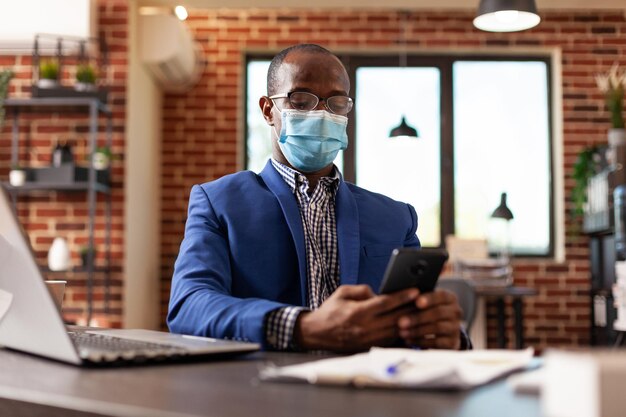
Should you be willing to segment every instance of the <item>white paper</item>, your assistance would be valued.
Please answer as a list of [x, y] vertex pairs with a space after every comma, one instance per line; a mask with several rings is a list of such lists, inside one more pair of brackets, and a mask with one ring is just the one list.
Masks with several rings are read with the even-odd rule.
[[[369, 352], [346, 357], [326, 359], [297, 365], [282, 367], [267, 367], [260, 372], [260, 379], [265, 380], [276, 380], [281, 381], [294, 380], [317, 384], [410, 388], [447, 389], [466, 389], [484, 384], [506, 374], [526, 367], [530, 364], [534, 352], [532, 348], [520, 351], [500, 350], [453, 351], [445, 350], [431, 350], [423, 351], [407, 349], [372, 348]], [[388, 372], [389, 365], [403, 364], [396, 373]]]
[[11, 293], [4, 290], [0, 289], [0, 322], [8, 311], [10, 307], [12, 302], [13, 296]]

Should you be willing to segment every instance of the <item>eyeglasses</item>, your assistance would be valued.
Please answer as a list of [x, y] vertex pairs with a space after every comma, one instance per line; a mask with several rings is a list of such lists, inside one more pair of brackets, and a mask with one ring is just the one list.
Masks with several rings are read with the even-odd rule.
[[315, 109], [318, 105], [320, 101], [324, 101], [325, 107], [331, 112], [340, 115], [346, 115], [353, 109], [353, 101], [351, 97], [341, 95], [324, 98], [319, 97], [313, 93], [298, 91], [293, 91], [293, 92], [277, 94], [269, 97], [270, 100], [281, 99], [288, 99], [291, 108], [301, 111], [310, 111]]

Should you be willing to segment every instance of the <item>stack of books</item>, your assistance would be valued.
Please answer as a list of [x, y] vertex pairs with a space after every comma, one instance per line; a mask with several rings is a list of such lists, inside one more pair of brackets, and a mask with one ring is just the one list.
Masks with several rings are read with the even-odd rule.
[[501, 257], [499, 258], [469, 259], [456, 259], [454, 267], [456, 275], [468, 280], [476, 287], [504, 287], [512, 285], [513, 281], [512, 272], [512, 268], [508, 257]]

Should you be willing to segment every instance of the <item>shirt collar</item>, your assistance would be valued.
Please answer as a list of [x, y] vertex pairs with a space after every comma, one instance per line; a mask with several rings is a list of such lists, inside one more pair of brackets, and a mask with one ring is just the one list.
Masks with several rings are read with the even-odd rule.
[[[303, 184], [305, 184], [308, 189], [308, 181], [303, 174], [279, 162], [272, 157], [271, 162], [274, 167], [278, 172], [293, 192]], [[319, 184], [327, 184], [334, 185], [334, 193], [338, 188], [339, 183], [343, 180], [342, 176], [337, 167], [333, 164], [333, 170], [330, 176], [320, 178]]]

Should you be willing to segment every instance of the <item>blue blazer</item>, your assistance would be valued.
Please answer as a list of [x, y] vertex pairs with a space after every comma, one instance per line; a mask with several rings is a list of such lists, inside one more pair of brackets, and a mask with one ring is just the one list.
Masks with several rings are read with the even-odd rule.
[[[251, 171], [239, 172], [192, 188], [184, 237], [175, 266], [167, 321], [171, 332], [257, 342], [266, 347], [264, 320], [269, 311], [286, 306], [307, 306], [307, 263], [303, 228], [296, 199], [291, 190], [269, 161], [259, 176]], [[336, 197], [336, 212], [341, 284], [368, 284], [377, 292], [389, 257], [394, 248], [405, 246], [418, 247], [420, 243], [416, 235], [417, 215], [412, 206], [341, 181]]]

